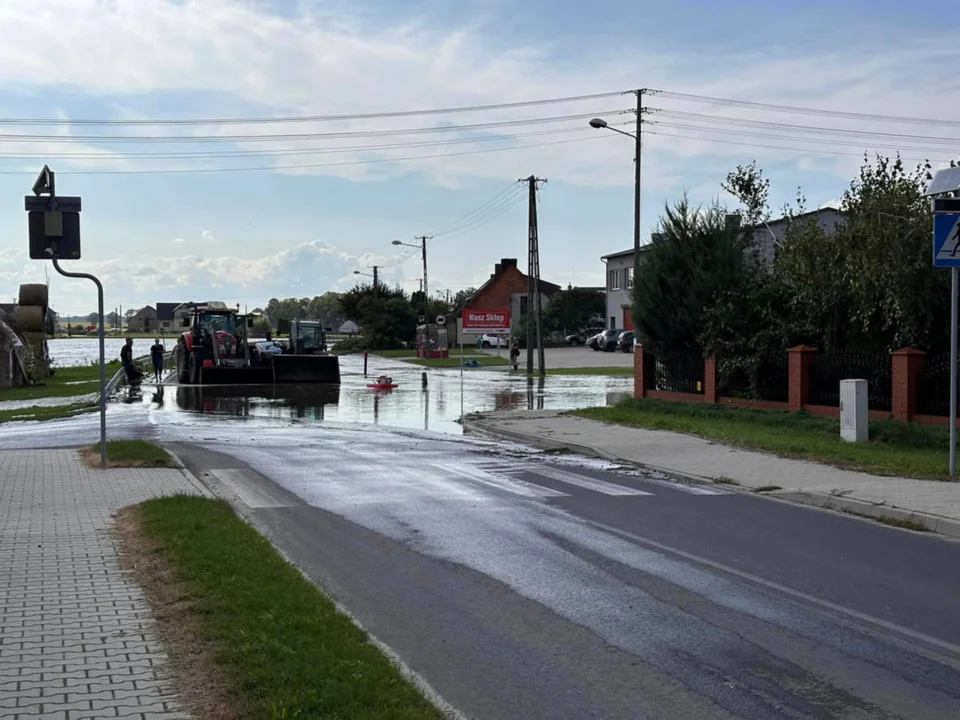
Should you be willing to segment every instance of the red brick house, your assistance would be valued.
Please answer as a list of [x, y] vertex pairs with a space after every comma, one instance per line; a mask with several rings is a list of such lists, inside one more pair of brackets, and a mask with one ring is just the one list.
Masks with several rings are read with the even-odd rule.
[[[516, 258], [503, 258], [496, 265], [490, 277], [474, 294], [466, 304], [472, 309], [497, 310], [510, 309], [512, 329], [515, 333], [523, 316], [527, 315], [528, 301], [527, 287], [528, 276], [519, 270]], [[541, 279], [539, 284], [542, 308], [546, 308], [552, 296], [563, 289], [558, 285], [547, 282]], [[460, 342], [460, 320], [462, 308], [457, 308], [454, 313], [456, 329], [449, 341], [451, 346]], [[463, 338], [465, 345], [475, 341], [475, 336], [466, 334]]]

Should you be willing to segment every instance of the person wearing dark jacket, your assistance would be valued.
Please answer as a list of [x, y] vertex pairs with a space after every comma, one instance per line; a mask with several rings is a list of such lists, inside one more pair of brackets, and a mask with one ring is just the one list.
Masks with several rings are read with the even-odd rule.
[[121, 350], [120, 357], [121, 362], [127, 376], [128, 382], [132, 384], [139, 382], [143, 374], [133, 363], [132, 352], [133, 338], [127, 337], [125, 344]]
[[154, 378], [156, 382], [162, 382], [163, 366], [165, 349], [159, 338], [157, 338], [154, 345], [151, 348], [151, 357], [154, 374]]

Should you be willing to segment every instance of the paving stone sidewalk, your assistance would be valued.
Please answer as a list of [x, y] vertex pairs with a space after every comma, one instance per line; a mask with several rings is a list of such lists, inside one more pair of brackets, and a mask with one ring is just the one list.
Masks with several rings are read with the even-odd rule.
[[543, 447], [565, 447], [614, 460], [624, 461], [705, 480], [728, 479], [747, 489], [776, 486], [781, 489], [769, 494], [788, 500], [881, 517], [916, 520], [932, 531], [960, 538], [960, 483], [881, 476], [841, 469], [820, 463], [782, 458], [770, 454], [734, 448], [685, 434], [620, 426], [553, 411], [496, 411], [473, 415], [464, 420], [463, 426]]
[[150, 609], [140, 588], [119, 567], [117, 549], [109, 534], [112, 512], [153, 497], [175, 493], [210, 494], [192, 478], [176, 469], [90, 469], [74, 450], [0, 451], [0, 718], [25, 718], [187, 718], [163, 673], [166, 659], [153, 632]]

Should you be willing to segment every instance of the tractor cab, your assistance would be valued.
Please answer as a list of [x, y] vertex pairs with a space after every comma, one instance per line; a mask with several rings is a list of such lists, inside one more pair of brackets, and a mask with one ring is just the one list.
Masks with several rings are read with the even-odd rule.
[[180, 382], [199, 382], [200, 368], [205, 367], [246, 367], [250, 365], [249, 348], [247, 342], [247, 329], [253, 325], [253, 318], [239, 315], [236, 309], [230, 308], [221, 302], [187, 303], [176, 309], [185, 311], [180, 326], [186, 329], [178, 340], [177, 368]]

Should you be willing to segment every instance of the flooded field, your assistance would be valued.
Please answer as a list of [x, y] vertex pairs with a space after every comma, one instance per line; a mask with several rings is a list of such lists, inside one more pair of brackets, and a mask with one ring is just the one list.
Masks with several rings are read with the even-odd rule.
[[[96, 337], [85, 337], [81, 338], [59, 338], [48, 341], [49, 353], [54, 367], [70, 367], [90, 365], [99, 362], [99, 344]], [[105, 341], [105, 355], [107, 362], [118, 360], [124, 341], [121, 337], [107, 337]], [[153, 341], [146, 339], [134, 339], [134, 356], [148, 354]], [[168, 341], [168, 346], [173, 343]]]
[[[367, 378], [362, 375], [362, 359], [358, 356], [341, 357], [342, 386], [179, 386], [173, 383], [162, 386], [144, 384], [141, 393], [123, 404], [150, 408], [151, 422], [160, 425], [168, 423], [204, 424], [240, 420], [246, 421], [269, 420], [302, 423], [365, 423], [400, 428], [461, 434], [461, 426], [456, 421], [465, 413], [499, 409], [568, 409], [613, 403], [632, 392], [633, 382], [631, 377], [578, 376], [569, 375], [529, 379], [524, 374], [488, 369], [426, 369], [427, 387], [423, 388], [423, 369], [403, 362], [370, 357]], [[390, 375], [398, 386], [391, 390], [378, 390], [367, 387], [380, 374]]]

